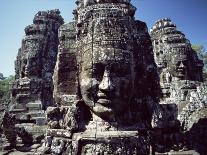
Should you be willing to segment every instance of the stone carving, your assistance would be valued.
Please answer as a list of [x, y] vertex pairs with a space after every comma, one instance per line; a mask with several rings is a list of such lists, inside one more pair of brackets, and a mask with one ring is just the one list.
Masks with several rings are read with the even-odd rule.
[[[59, 10], [41, 11], [36, 14], [32, 24], [25, 29], [26, 35], [22, 42], [22, 46], [19, 50], [15, 64], [16, 78], [12, 93], [14, 104], [10, 107], [12, 115], [5, 116], [2, 130], [10, 143], [9, 149], [17, 146], [18, 136], [26, 135], [27, 139], [22, 137], [21, 142], [33, 145], [26, 148], [30, 153], [34, 153], [51, 154], [67, 154], [71, 155], [80, 154], [88, 155], [93, 154], [122, 154], [126, 155], [139, 154], [144, 155], [168, 152], [186, 154], [185, 148], [189, 153], [197, 151], [202, 154], [206, 153], [206, 143], [199, 140], [206, 136], [206, 110], [207, 86], [203, 82], [202, 73], [203, 63], [192, 49], [190, 42], [186, 39], [184, 34], [176, 29], [176, 25], [168, 18], [162, 19], [156, 22], [151, 31], [150, 37], [145, 23], [134, 18], [136, 8], [127, 0], [76, 0], [77, 8], [73, 11], [74, 21], [64, 25]], [[8, 120], [12, 122], [9, 127]], [[11, 130], [6, 131], [7, 126]], [[15, 118], [11, 117], [15, 114]]]
[[19, 50], [16, 61], [15, 65], [16, 73], [16, 79], [12, 90], [13, 102], [17, 105], [13, 108], [26, 109], [28, 103], [31, 102], [37, 102], [35, 101], [41, 102], [42, 109], [46, 109], [48, 106], [53, 104], [52, 95], [53, 88], [52, 83], [52, 77], [57, 55], [58, 40], [57, 38], [59, 25], [63, 24], [63, 20], [60, 14], [59, 10], [52, 10], [50, 11], [41, 11], [36, 14], [33, 21], [33, 24], [26, 27], [25, 30], [26, 35], [22, 42], [22, 46]]
[[76, 118], [77, 112], [76, 108], [71, 106], [72, 107], [60, 107], [62, 108], [54, 107], [48, 107], [47, 111], [47, 115], [48, 123], [49, 128], [54, 129], [65, 129], [69, 131], [73, 131], [73, 130], [77, 129], [77, 125]]
[[13, 102], [9, 109], [12, 114], [15, 114], [16, 119], [19, 121], [18, 128], [24, 129], [24, 134], [32, 135], [32, 143], [40, 143], [37, 139], [44, 136], [46, 123], [45, 114], [44, 110], [49, 106], [54, 105], [53, 97], [53, 89], [52, 76], [54, 71], [55, 63], [57, 58], [58, 44], [58, 28], [63, 24], [63, 20], [60, 14], [59, 10], [52, 10], [48, 11], [40, 11], [34, 16], [33, 23], [25, 28], [25, 33], [26, 35], [22, 41], [22, 45], [18, 52], [17, 58], [15, 62], [15, 81], [12, 90], [12, 98]]
[[90, 5], [93, 5], [103, 3], [124, 3], [129, 4], [131, 0], [77, 0], [76, 3], [79, 7], [81, 4], [79, 3], [83, 3], [83, 6], [86, 7]]
[[[145, 23], [139, 21], [135, 21], [131, 13], [136, 9], [129, 3], [125, 3], [121, 5], [122, 1], [117, 1], [113, 3], [107, 1], [95, 3], [95, 1], [84, 1], [84, 7], [80, 7], [81, 1], [77, 1], [78, 6], [76, 17], [77, 21], [67, 24], [61, 26], [59, 30], [59, 37], [60, 43], [58, 55], [58, 60], [56, 64], [54, 76], [55, 91], [54, 96], [59, 107], [53, 108], [48, 108], [47, 113], [48, 122], [51, 129], [48, 129], [47, 134], [48, 139], [45, 145], [46, 146], [45, 152], [51, 152], [55, 154], [66, 153], [73, 154], [90, 154], [94, 152], [100, 153], [117, 154], [149, 154], [149, 139], [146, 133], [141, 135], [142, 130], [144, 131], [150, 127], [153, 109], [158, 103], [157, 97], [159, 93], [158, 76], [155, 64], [153, 60], [153, 56], [150, 38]], [[73, 108], [78, 109], [65, 115], [61, 112], [64, 108], [69, 109]], [[146, 89], [142, 84], [151, 79]], [[65, 77], [63, 80], [62, 75]]]
[[71, 105], [76, 100], [76, 96], [78, 81], [77, 83], [76, 76], [77, 72], [76, 47], [75, 43], [76, 41], [76, 33], [75, 22], [73, 22], [66, 24], [62, 25], [59, 29], [59, 43], [57, 59], [53, 77], [54, 88], [53, 95], [56, 103], [62, 105]]
[[21, 139], [23, 144], [26, 145], [30, 145], [32, 143], [33, 139], [32, 135], [27, 132], [26, 132], [24, 128], [17, 125], [19, 122], [20, 121], [16, 119], [14, 114], [12, 114], [6, 111], [5, 110], [2, 117], [2, 121], [0, 125], [2, 132], [5, 136], [6, 141], [3, 147], [5, 150], [9, 150], [15, 148], [16, 146], [17, 141], [17, 137], [18, 135]]
[[5, 111], [4, 111], [3, 115], [1, 119], [1, 125], [0, 123], [1, 133], [5, 133], [4, 134], [8, 142], [8, 146], [5, 146], [5, 149], [8, 149], [6, 148], [10, 149], [14, 148], [16, 145], [16, 140], [17, 134], [15, 130], [15, 128], [16, 120], [14, 115], [9, 115], [9, 113]]
[[166, 18], [160, 20], [156, 22], [154, 27], [152, 28], [151, 32], [152, 42], [153, 40], [154, 56], [155, 60], [161, 73], [164, 68], [167, 68], [172, 77], [172, 79], [185, 80], [202, 81], [202, 73], [203, 61], [199, 60], [195, 52], [192, 50], [190, 42], [186, 39], [184, 34], [176, 29], [176, 25], [172, 23], [170, 19]]
[[[170, 88], [172, 90], [173, 89], [172, 85], [176, 85], [180, 80], [184, 80], [197, 81], [202, 82], [203, 80], [202, 74], [203, 62], [199, 60], [195, 52], [191, 47], [191, 46], [190, 42], [186, 39], [184, 34], [176, 29], [176, 25], [172, 23], [173, 22], [169, 19], [167, 18], [157, 21], [151, 30], [151, 36], [153, 44], [155, 61], [158, 67], [158, 69], [160, 76], [160, 84], [162, 88], [163, 96], [164, 98], [169, 97], [173, 98], [174, 96], [173, 92], [170, 92]], [[180, 91], [177, 88], [176, 91]]]
[[[186, 39], [184, 34], [176, 29], [176, 25], [172, 23], [170, 19], [166, 18], [160, 20], [156, 22], [151, 31], [151, 36], [153, 44], [155, 61], [157, 65], [160, 76], [160, 83], [162, 91], [162, 103], [175, 103], [175, 107], [172, 113], [177, 113], [176, 118], [180, 122], [180, 126], [173, 126], [177, 128], [176, 134], [182, 134], [183, 139], [179, 145], [183, 146], [184, 145], [190, 148], [198, 149], [201, 154], [206, 152], [204, 145], [206, 145], [205, 141], [203, 143], [196, 141], [195, 137], [202, 137], [198, 134], [195, 134], [196, 130], [205, 130], [206, 126], [199, 122], [206, 118], [206, 112], [205, 114], [206, 105], [204, 100], [206, 100], [206, 84], [201, 81], [203, 81], [202, 72], [203, 66], [203, 62], [199, 60], [194, 50], [192, 50], [190, 42]], [[185, 134], [182, 133], [179, 128], [183, 130]], [[202, 133], [205, 135], [205, 132]]]

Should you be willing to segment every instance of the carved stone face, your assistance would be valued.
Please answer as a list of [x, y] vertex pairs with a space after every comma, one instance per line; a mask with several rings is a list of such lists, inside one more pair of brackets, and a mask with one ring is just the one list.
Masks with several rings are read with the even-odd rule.
[[189, 65], [188, 62], [187, 55], [175, 55], [172, 60], [171, 65], [172, 75], [181, 79], [185, 79], [187, 77], [188, 65]]
[[24, 49], [24, 53], [23, 68], [24, 76], [29, 77], [33, 76], [37, 76], [41, 73], [39, 64], [39, 58], [38, 58], [40, 49], [39, 44], [37, 42], [29, 40], [26, 40], [24, 46], [23, 51]]
[[126, 56], [122, 51], [117, 52], [105, 49], [99, 49], [98, 51], [94, 51], [93, 54], [91, 53], [84, 54], [82, 57], [82, 63], [79, 77], [82, 97], [84, 101], [90, 108], [93, 113], [103, 119], [112, 121], [124, 116], [128, 111], [129, 106], [129, 102], [134, 90], [133, 86], [134, 80], [134, 70], [132, 57], [127, 52]]
[[34, 58], [29, 58], [27, 61], [27, 63], [25, 67], [25, 75], [28, 76], [36, 76], [41, 73], [40, 72], [40, 71], [38, 67], [38, 60]]

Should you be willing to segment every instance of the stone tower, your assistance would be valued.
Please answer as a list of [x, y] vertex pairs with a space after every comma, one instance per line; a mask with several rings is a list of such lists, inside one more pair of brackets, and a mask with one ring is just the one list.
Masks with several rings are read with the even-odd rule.
[[[202, 74], [203, 62], [199, 60], [195, 52], [191, 47], [190, 41], [186, 39], [184, 34], [181, 31], [177, 30], [176, 25], [172, 23], [173, 22], [169, 19], [167, 18], [157, 21], [151, 30], [151, 36], [153, 44], [155, 61], [158, 66], [161, 75], [163, 70], [164, 70], [168, 71], [172, 79], [171, 80], [177, 79], [182, 80], [187, 80], [198, 81], [202, 82], [203, 80]], [[170, 79], [165, 78], [161, 76], [161, 82], [164, 83], [169, 83]]]
[[[146, 24], [134, 18], [136, 9], [129, 0], [76, 0], [77, 7], [73, 12], [75, 18], [72, 22], [64, 24], [59, 10], [41, 11], [36, 14], [32, 25], [25, 28], [26, 35], [22, 42], [22, 46], [19, 50], [15, 64], [16, 78], [12, 93], [13, 104], [10, 110], [12, 114], [5, 112], [3, 116], [2, 130], [11, 145], [10, 149], [15, 148], [19, 143], [30, 144], [19, 148], [35, 154], [63, 154], [76, 155], [107, 154], [132, 155], [137, 154], [144, 155], [160, 153], [185, 154], [192, 154], [192, 149], [202, 154], [207, 152], [205, 139], [207, 126], [207, 85], [203, 83], [202, 72], [203, 64], [191, 47], [190, 43], [185, 37], [167, 17], [156, 22], [151, 31], [150, 37]], [[187, 152], [182, 150], [187, 148]]]
[[159, 85], [157, 70], [154, 62], [151, 42], [145, 22], [133, 19], [136, 9], [128, 0], [106, 1], [85, 1], [76, 1], [77, 8], [74, 12], [74, 22], [69, 23], [61, 26], [59, 30], [59, 38], [60, 42], [54, 77], [54, 95], [57, 107], [48, 107], [47, 112], [48, 124], [46, 149], [45, 152], [73, 154], [89, 154], [93, 153], [120, 154], [149, 154], [149, 143], [146, 131], [150, 128], [153, 109], [158, 105]]
[[[160, 76], [160, 84], [162, 88], [164, 97], [169, 97], [172, 93], [170, 95], [170, 90], [172, 85], [181, 85], [182, 81], [193, 81], [193, 83], [199, 82], [203, 81], [202, 71], [203, 67], [203, 63], [198, 57], [195, 51], [191, 47], [190, 41], [186, 39], [184, 34], [181, 31], [177, 30], [176, 25], [172, 23], [171, 19], [166, 18], [158, 20], [155, 24], [151, 30], [151, 37], [153, 45], [154, 53], [154, 58], [156, 63], [158, 67], [158, 71]], [[178, 91], [180, 88], [175, 89]], [[172, 97], [175, 98], [176, 96]]]
[[12, 110], [22, 111], [27, 114], [31, 116], [37, 112], [33, 110], [45, 110], [49, 106], [53, 105], [53, 100], [52, 95], [53, 89], [52, 76], [54, 71], [55, 63], [57, 58], [58, 44], [58, 28], [63, 24], [63, 20], [60, 14], [59, 10], [52, 10], [50, 11], [39, 11], [35, 16], [33, 20], [33, 24], [26, 27], [25, 32], [26, 35], [22, 41], [22, 45], [18, 53], [17, 58], [15, 62], [15, 82], [12, 91], [12, 95], [13, 101]]
[[[176, 26], [169, 18], [165, 18], [157, 21], [151, 30], [151, 37], [153, 45], [155, 61], [157, 65], [160, 78], [160, 84], [162, 92], [160, 106], [163, 107], [168, 107], [168, 116], [172, 115], [176, 118], [180, 125], [166, 130], [175, 130], [170, 135], [169, 132], [162, 131], [162, 135], [167, 139], [167, 135], [174, 136], [174, 140], [178, 141], [183, 137], [185, 137], [183, 142], [185, 147], [192, 148], [196, 150], [202, 154], [207, 152], [205, 148], [206, 142], [204, 141], [200, 142], [198, 137], [204, 137], [201, 135], [205, 135], [206, 128], [207, 128], [205, 124], [207, 120], [206, 119], [207, 114], [206, 111], [207, 106], [206, 93], [206, 85], [203, 81], [202, 71], [203, 67], [203, 61], [199, 59], [195, 51], [191, 47], [190, 41], [186, 39], [185, 35], [181, 31], [177, 30]], [[170, 144], [170, 137], [168, 139], [164, 144]], [[179, 132], [180, 128], [183, 132]], [[177, 145], [180, 146], [179, 141]], [[168, 126], [170, 123], [168, 120]], [[179, 133], [183, 133], [180, 136]]]

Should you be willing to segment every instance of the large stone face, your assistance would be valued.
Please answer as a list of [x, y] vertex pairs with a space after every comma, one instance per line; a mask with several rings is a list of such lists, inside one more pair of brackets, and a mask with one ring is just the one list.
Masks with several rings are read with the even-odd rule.
[[[81, 96], [86, 104], [93, 112], [97, 116], [113, 121], [122, 117], [128, 117], [131, 106], [135, 106], [133, 102], [132, 100], [144, 100], [143, 96], [152, 97], [156, 96], [152, 86], [149, 85], [147, 90], [140, 84], [151, 77], [152, 83], [150, 83], [156, 87], [156, 68], [153, 61], [151, 44], [149, 36], [146, 30], [146, 26], [143, 22], [134, 20], [133, 16], [135, 9], [131, 4], [111, 3], [100, 3], [102, 4], [91, 5], [86, 7], [78, 8], [78, 16], [77, 20], [78, 34], [77, 46], [79, 66], [79, 75], [78, 79], [80, 83], [80, 90]], [[141, 44], [146, 44], [146, 47], [142, 47]], [[148, 106], [147, 104], [143, 106]]]
[[[130, 0], [76, 0], [77, 8], [73, 12], [75, 21], [64, 24], [58, 10], [42, 11], [36, 14], [32, 24], [25, 29], [26, 35], [22, 42], [22, 46], [19, 50], [15, 64], [16, 78], [13, 88], [12, 95], [14, 103], [11, 107], [11, 115], [4, 112], [2, 127], [11, 148], [16, 147], [16, 140], [31, 144], [38, 143], [43, 144], [37, 150], [34, 145], [23, 148], [31, 151], [53, 154], [122, 154], [126, 155], [139, 154], [144, 155], [167, 152], [171, 154], [184, 154], [193, 152], [206, 153], [206, 141], [199, 140], [207, 135], [206, 130], [207, 89], [202, 77], [203, 64], [191, 47], [190, 43], [182, 32], [178, 31], [170, 19], [164, 19], [157, 21], [152, 29], [150, 37], [145, 23], [134, 18], [136, 8], [130, 4]], [[8, 126], [11, 130], [7, 131]], [[43, 137], [45, 142], [41, 141]]]
[[[190, 41], [186, 39], [184, 34], [180, 31], [176, 29], [176, 25], [172, 23], [170, 19], [167, 18], [157, 21], [151, 30], [151, 35], [153, 44], [155, 61], [158, 66], [161, 76], [161, 82], [164, 83], [170, 82], [170, 77], [172, 81], [173, 81], [177, 79], [179, 80], [183, 80], [202, 81], [203, 79], [202, 75], [203, 61], [199, 60], [195, 52], [191, 47]], [[170, 75], [165, 75], [168, 74]]]
[[[176, 25], [172, 23], [171, 19], [165, 18], [157, 21], [151, 30], [151, 38], [153, 43], [154, 55], [155, 61], [158, 67], [158, 71], [160, 76], [160, 84], [162, 88], [162, 94], [164, 99], [170, 97], [175, 99], [176, 98], [180, 100], [185, 100], [184, 98], [190, 94], [186, 90], [187, 89], [195, 89], [194, 85], [189, 83], [198, 83], [203, 81], [202, 71], [203, 67], [203, 63], [198, 57], [191, 47], [190, 41], [186, 39], [184, 34], [181, 31], [177, 30]], [[186, 89], [183, 92], [183, 96], [181, 92], [174, 94], [182, 89]], [[184, 80], [188, 80], [185, 83]]]
[[[77, 1], [78, 8], [74, 11], [75, 21], [61, 26], [59, 30], [59, 38], [60, 42], [54, 77], [54, 96], [59, 107], [48, 109], [47, 116], [50, 128], [47, 133], [48, 140], [46, 145], [49, 150], [54, 153], [65, 153], [69, 151], [75, 154], [89, 154], [92, 152], [114, 154], [118, 153], [133, 154], [149, 154], [149, 140], [146, 133], [142, 134], [141, 130], [146, 131], [150, 126], [153, 109], [158, 103], [159, 86], [157, 70], [154, 62], [151, 41], [145, 23], [134, 19], [135, 8], [127, 1], [117, 1], [113, 3], [110, 1]], [[119, 146], [119, 143], [128, 143], [127, 145]], [[150, 79], [151, 83], [147, 83]], [[94, 141], [98, 141], [97, 145]]]

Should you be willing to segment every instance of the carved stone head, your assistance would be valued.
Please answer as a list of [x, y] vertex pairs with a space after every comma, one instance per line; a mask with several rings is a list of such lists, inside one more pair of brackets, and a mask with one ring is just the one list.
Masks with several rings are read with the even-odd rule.
[[133, 58], [132, 54], [128, 51], [124, 51], [120, 49], [108, 49], [101, 47], [103, 48], [94, 48], [94, 51], [89, 52], [85, 53], [82, 57], [82, 63], [80, 67], [80, 73], [79, 77], [81, 93], [83, 99], [87, 106], [89, 106], [91, 111], [96, 115], [103, 119], [110, 120], [114, 120], [118, 117], [123, 116], [128, 113], [130, 99], [131, 99], [134, 89], [134, 74], [135, 76], [134, 69]]
[[187, 55], [188, 54], [182, 53], [180, 54], [178, 53], [172, 56], [172, 60], [170, 64], [171, 70], [173, 76], [183, 80], [183, 79], [187, 79], [188, 77], [188, 73], [189, 61]]
[[[140, 110], [144, 106], [140, 105], [140, 101], [146, 96], [154, 96], [155, 80], [155, 67], [153, 57], [149, 47], [151, 46], [151, 41], [147, 32], [145, 23], [138, 21], [134, 21], [131, 13], [135, 11], [135, 8], [131, 5], [124, 4], [120, 6], [118, 3], [109, 4], [112, 2], [103, 3], [99, 9], [94, 5], [78, 11], [79, 16], [78, 17], [79, 22], [78, 26], [77, 45], [77, 51], [79, 66], [79, 73], [78, 77], [79, 83], [80, 96], [84, 102], [90, 109], [92, 114], [93, 120], [105, 120], [108, 122], [114, 122], [120, 124], [138, 122], [140, 118], [144, 110]], [[152, 82], [147, 86], [142, 83], [149, 80]], [[141, 43], [145, 44], [150, 46], [141, 46]], [[113, 12], [109, 7], [113, 6]], [[85, 10], [88, 13], [84, 13]]]
[[24, 41], [23, 49], [23, 53], [22, 70], [22, 78], [25, 77], [30, 77], [34, 76], [38, 77], [41, 72], [40, 60], [39, 56], [41, 48], [40, 50], [40, 48], [41, 46], [39, 42], [35, 40], [29, 39], [26, 38]]

